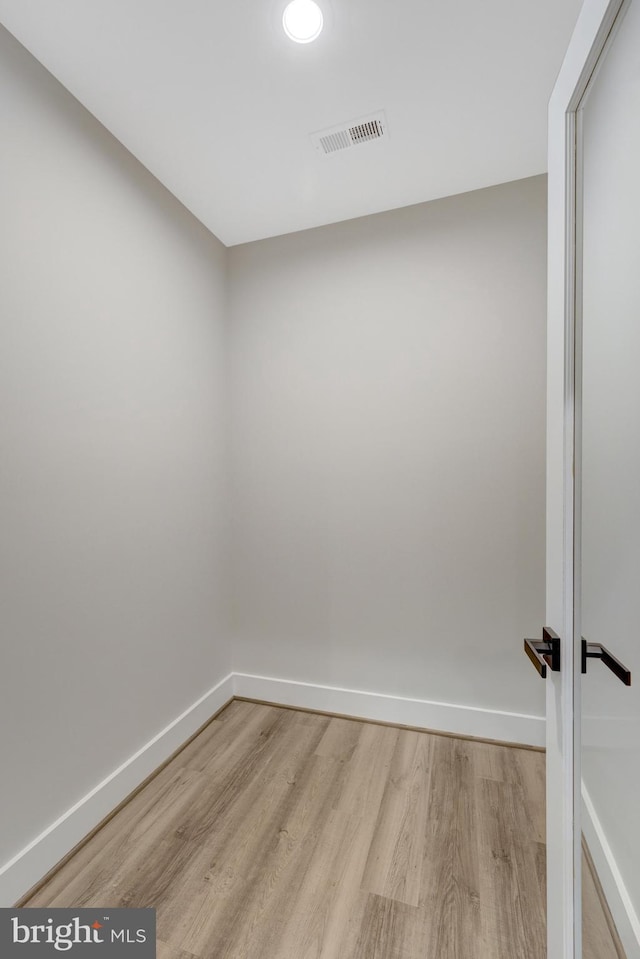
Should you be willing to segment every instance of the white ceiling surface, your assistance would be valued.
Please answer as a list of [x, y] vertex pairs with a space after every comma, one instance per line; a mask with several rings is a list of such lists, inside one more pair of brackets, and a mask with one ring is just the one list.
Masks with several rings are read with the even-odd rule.
[[[128, 149], [226, 245], [291, 232], [545, 172], [547, 101], [581, 5], [581, 0], [320, 0], [326, 27], [317, 42], [298, 46], [286, 38], [280, 24], [285, 0], [0, 0], [0, 20]], [[315, 152], [309, 134], [384, 109], [390, 141], [358, 146], [328, 157]]]

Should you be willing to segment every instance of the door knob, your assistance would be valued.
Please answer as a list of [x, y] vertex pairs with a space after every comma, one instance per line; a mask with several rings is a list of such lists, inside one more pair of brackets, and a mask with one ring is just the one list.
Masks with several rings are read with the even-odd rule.
[[553, 671], [560, 671], [560, 638], [551, 628], [543, 627], [543, 640], [524, 639], [524, 650], [538, 672], [541, 678], [546, 678], [548, 667]]
[[587, 671], [587, 659], [599, 659], [627, 686], [631, 686], [631, 673], [607, 648], [600, 644], [596, 643], [588, 643], [583, 637], [582, 642], [582, 672], [584, 675]]

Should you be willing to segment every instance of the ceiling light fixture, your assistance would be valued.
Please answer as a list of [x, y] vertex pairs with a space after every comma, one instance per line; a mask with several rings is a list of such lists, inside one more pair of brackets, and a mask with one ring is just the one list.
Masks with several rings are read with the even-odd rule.
[[321, 10], [314, 0], [292, 0], [285, 9], [283, 17], [283, 23], [284, 31], [290, 39], [298, 43], [308, 43], [314, 41], [320, 34], [323, 28], [323, 15]]

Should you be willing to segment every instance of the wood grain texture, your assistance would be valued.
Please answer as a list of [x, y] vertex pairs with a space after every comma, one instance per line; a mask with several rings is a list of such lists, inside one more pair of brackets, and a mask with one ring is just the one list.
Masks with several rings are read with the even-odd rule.
[[[157, 908], [158, 959], [507, 959], [545, 959], [544, 755], [538, 752], [235, 700], [94, 836], [26, 904], [30, 906], [149, 906]], [[587, 890], [594, 947], [585, 946], [585, 959], [622, 959], [597, 894]]]
[[582, 895], [583, 921], [583, 959], [611, 959], [625, 959], [625, 953], [599, 881], [587, 844], [583, 838], [583, 851], [582, 872], [583, 876]]

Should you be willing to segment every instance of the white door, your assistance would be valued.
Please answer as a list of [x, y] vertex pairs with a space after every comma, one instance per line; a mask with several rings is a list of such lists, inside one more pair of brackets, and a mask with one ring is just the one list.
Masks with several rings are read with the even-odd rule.
[[[583, 952], [581, 849], [583, 830], [628, 959], [640, 958], [640, 828], [637, 810], [640, 805], [640, 702], [621, 664], [601, 653], [600, 643], [640, 675], [640, 603], [640, 246], [637, 241], [640, 218], [640, 0], [586, 0], [551, 101], [549, 136], [549, 230], [547, 620], [561, 635], [561, 669], [547, 676], [548, 953], [550, 959], [578, 959], [600, 955], [594, 950], [593, 929], [586, 926]], [[590, 642], [587, 674], [583, 676], [583, 636]], [[601, 956], [612, 955], [603, 939]]]
[[[576, 570], [575, 625], [576, 642], [589, 641], [581, 691], [582, 830], [628, 959], [640, 959], [640, 681], [640, 540], [640, 245], [637, 238], [640, 218], [640, 2], [634, 0], [627, 7], [581, 103], [579, 117], [581, 213], [579, 217], [581, 244], [579, 271], [581, 296], [578, 304], [577, 401], [578, 455], [576, 459]], [[593, 939], [607, 937], [594, 928], [593, 904], [583, 901], [583, 940], [585, 957]], [[599, 660], [590, 654], [601, 653], [601, 645], [612, 651]]]

